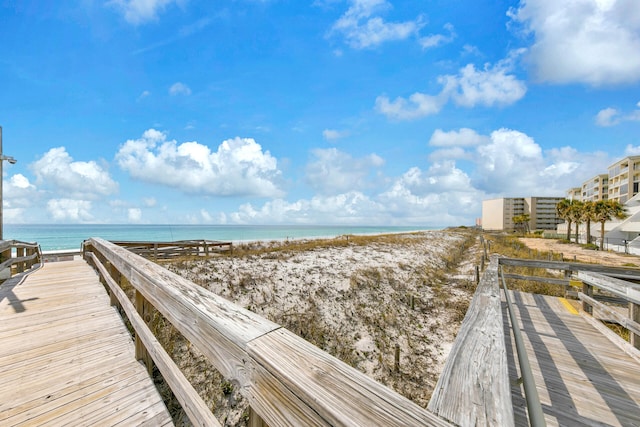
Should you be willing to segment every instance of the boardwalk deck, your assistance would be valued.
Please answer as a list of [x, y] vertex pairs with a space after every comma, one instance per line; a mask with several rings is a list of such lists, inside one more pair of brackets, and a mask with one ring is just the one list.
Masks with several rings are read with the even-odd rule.
[[[579, 315], [570, 312], [559, 298], [515, 292], [511, 294], [526, 345], [547, 425], [616, 426], [640, 426], [640, 364], [623, 352]], [[508, 317], [505, 310], [504, 315], [508, 354], [516, 425], [527, 425], [525, 404], [521, 389], [516, 380], [519, 375], [512, 342]]]
[[0, 288], [0, 401], [0, 425], [148, 425], [159, 426], [172, 425], [171, 418], [144, 366], [135, 360], [134, 344], [120, 317], [110, 303], [104, 288], [91, 267], [81, 260], [47, 263], [42, 268], [27, 276], [10, 278]]

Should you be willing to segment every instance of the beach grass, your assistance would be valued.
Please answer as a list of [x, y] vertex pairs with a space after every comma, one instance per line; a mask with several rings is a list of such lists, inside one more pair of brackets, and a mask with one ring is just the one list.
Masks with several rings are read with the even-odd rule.
[[[481, 250], [476, 229], [461, 229], [369, 236], [346, 235], [331, 239], [307, 239], [248, 243], [234, 246], [233, 254], [206, 259], [182, 259], [162, 263], [165, 267], [222, 296], [275, 322], [424, 407], [428, 402], [449, 350], [475, 290], [475, 266], [479, 264]], [[214, 413], [226, 425], [245, 426], [247, 421], [247, 405], [236, 385], [222, 378], [206, 359], [157, 313], [152, 321], [154, 332]], [[180, 424], [185, 417], [179, 410], [175, 410], [175, 420]], [[396, 347], [400, 350], [400, 364], [396, 366], [394, 358]]]

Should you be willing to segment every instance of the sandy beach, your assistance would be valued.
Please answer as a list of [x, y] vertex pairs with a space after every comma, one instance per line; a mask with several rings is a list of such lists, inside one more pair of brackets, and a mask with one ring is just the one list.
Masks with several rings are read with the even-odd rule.
[[[466, 229], [447, 230], [377, 236], [343, 236], [333, 239], [250, 243], [234, 249], [234, 256], [209, 259], [174, 262], [166, 266], [171, 270], [216, 293], [281, 325], [424, 407], [427, 404], [475, 289], [475, 268], [481, 255], [476, 232]], [[207, 366], [207, 362], [189, 345], [176, 345], [174, 351], [183, 370], [206, 398], [224, 425], [246, 425], [246, 405], [237, 391], [230, 384], [210, 385], [221, 381]], [[395, 371], [394, 355], [397, 344], [400, 350], [399, 372]]]

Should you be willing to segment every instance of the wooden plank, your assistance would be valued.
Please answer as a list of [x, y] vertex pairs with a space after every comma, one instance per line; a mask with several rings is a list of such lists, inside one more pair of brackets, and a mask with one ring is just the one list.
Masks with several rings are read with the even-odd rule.
[[[10, 291], [17, 298], [30, 300], [22, 303], [25, 311], [16, 312], [10, 306], [0, 312], [0, 343], [0, 370], [3, 374], [0, 383], [0, 424], [15, 425], [74, 425], [85, 424], [83, 418], [97, 420], [88, 424], [100, 424], [99, 418], [108, 419], [116, 410], [118, 418], [141, 418], [141, 413], [163, 425], [171, 424], [171, 419], [158, 392], [142, 366], [135, 361], [132, 340], [117, 312], [111, 307], [105, 289], [89, 266], [81, 260], [53, 264], [49, 264], [13, 283]], [[85, 306], [78, 306], [79, 299], [89, 301]], [[128, 391], [122, 394], [125, 384]]]
[[[546, 420], [548, 425], [640, 425], [640, 385], [639, 364], [621, 351], [599, 332], [586, 322], [583, 316], [575, 316], [562, 307], [557, 298], [512, 291], [519, 299], [517, 314], [523, 326], [522, 330], [535, 379], [542, 402]], [[518, 420], [527, 420], [520, 407], [521, 395], [520, 386], [515, 385], [512, 389], [514, 395], [515, 415]], [[512, 366], [511, 378], [515, 381], [518, 375], [516, 366]]]
[[109, 397], [132, 384], [137, 385], [148, 380], [145, 371], [138, 369], [125, 371], [121, 368], [114, 372], [114, 377], [81, 387], [85, 382], [79, 384], [72, 388], [67, 388], [62, 391], [56, 391], [52, 393], [40, 396], [36, 399], [11, 408], [8, 412], [10, 421], [15, 424], [24, 423], [30, 423], [34, 425], [38, 425], [46, 420], [52, 420], [61, 415], [67, 414], [75, 411], [80, 402], [88, 402], [100, 400], [105, 397]]
[[121, 305], [133, 327], [136, 332], [136, 353], [138, 353], [138, 343], [153, 360], [176, 397], [194, 425], [209, 426], [216, 426], [220, 425], [205, 403], [179, 369], [150, 330], [140, 315], [138, 308], [134, 306], [124, 292], [111, 277], [106, 269], [94, 254], [90, 254], [93, 263], [105, 280], [110, 289]]
[[640, 304], [640, 285], [629, 282], [597, 273], [580, 271], [578, 274], [578, 279], [591, 285], [616, 295], [636, 304]]
[[494, 255], [485, 271], [465, 317], [428, 406], [429, 410], [458, 425], [495, 425], [506, 426], [513, 425], [514, 421], [507, 362], [498, 276], [498, 257]]
[[[268, 425], [282, 425], [282, 421], [272, 414], [295, 407], [302, 410], [297, 413], [295, 419], [287, 419], [286, 425], [381, 426], [446, 426], [448, 423], [360, 372], [298, 337], [285, 329], [280, 329], [254, 340], [249, 344], [248, 353], [258, 364], [253, 372], [252, 390], [260, 390], [259, 396], [268, 396], [270, 400], [251, 400], [251, 406], [255, 407]], [[295, 403], [291, 401], [291, 394], [303, 402], [310, 409], [301, 408], [299, 402]], [[261, 366], [270, 376], [256, 369]], [[278, 381], [271, 380], [271, 376]]]

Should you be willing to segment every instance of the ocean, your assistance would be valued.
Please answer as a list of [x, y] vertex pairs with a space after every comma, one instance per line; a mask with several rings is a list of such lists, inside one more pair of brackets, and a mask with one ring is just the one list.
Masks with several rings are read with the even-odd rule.
[[80, 249], [83, 241], [93, 236], [116, 241], [159, 241], [198, 240], [202, 239], [237, 242], [264, 240], [277, 240], [301, 238], [333, 237], [348, 234], [364, 235], [424, 230], [438, 228], [417, 226], [409, 227], [359, 226], [316, 226], [294, 225], [283, 226], [279, 225], [258, 226], [240, 225], [81, 225], [77, 224], [33, 225], [4, 224], [4, 239], [39, 243], [42, 251]]

